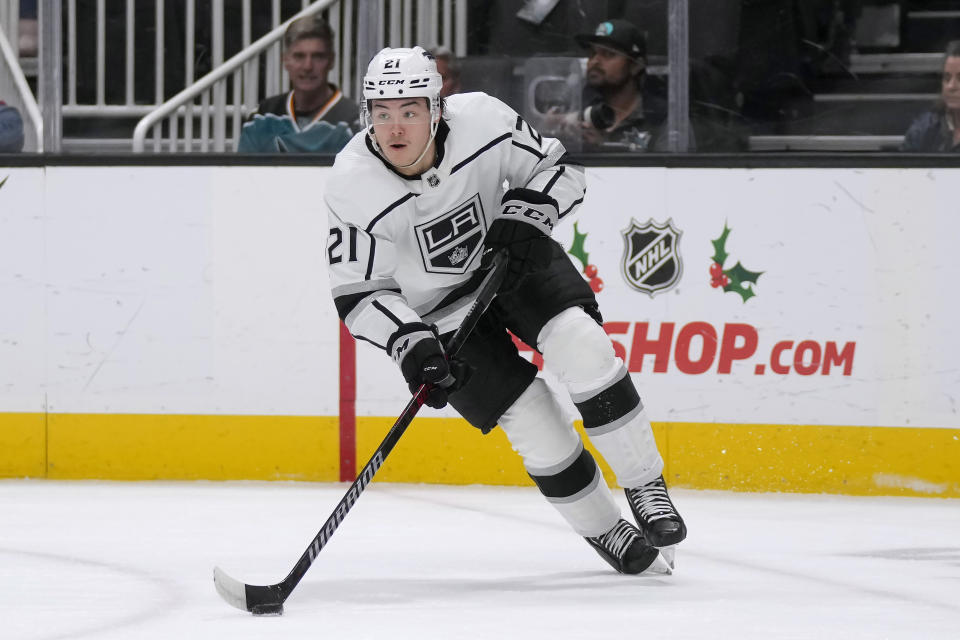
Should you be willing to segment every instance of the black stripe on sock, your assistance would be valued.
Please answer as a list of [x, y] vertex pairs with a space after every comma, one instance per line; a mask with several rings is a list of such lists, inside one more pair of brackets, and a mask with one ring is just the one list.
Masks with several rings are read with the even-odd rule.
[[600, 427], [620, 419], [637, 407], [640, 402], [639, 396], [629, 374], [627, 374], [617, 382], [586, 401], [575, 403], [582, 417], [585, 428]]
[[583, 449], [580, 455], [566, 468], [555, 475], [541, 476], [530, 475], [543, 495], [549, 498], [565, 498], [576, 494], [586, 488], [592, 483], [598, 472], [597, 464], [589, 451]]

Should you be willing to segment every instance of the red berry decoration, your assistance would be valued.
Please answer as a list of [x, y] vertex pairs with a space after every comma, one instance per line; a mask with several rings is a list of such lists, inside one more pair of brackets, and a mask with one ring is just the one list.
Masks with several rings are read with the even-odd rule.
[[710, 283], [712, 288], [725, 287], [729, 284], [729, 278], [723, 271], [721, 263], [713, 262], [710, 267], [711, 282]]
[[595, 293], [599, 293], [603, 288], [604, 284], [602, 279], [594, 277], [589, 282], [591, 288]]
[[597, 276], [598, 270], [596, 266], [592, 264], [589, 264], [585, 266], [583, 271], [587, 278], [592, 279]]

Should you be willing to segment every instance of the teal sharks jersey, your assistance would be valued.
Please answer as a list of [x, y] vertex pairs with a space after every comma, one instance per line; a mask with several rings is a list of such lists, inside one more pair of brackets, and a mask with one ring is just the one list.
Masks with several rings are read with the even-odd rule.
[[243, 125], [237, 151], [241, 153], [335, 153], [341, 150], [353, 136], [358, 119], [358, 107], [335, 88], [329, 101], [306, 121], [295, 114], [293, 107], [293, 92], [267, 98], [248, 122]]

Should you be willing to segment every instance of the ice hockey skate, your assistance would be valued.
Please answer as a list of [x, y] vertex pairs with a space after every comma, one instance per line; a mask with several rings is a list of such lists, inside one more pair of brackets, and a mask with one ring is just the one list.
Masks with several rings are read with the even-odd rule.
[[643, 536], [642, 532], [624, 519], [620, 519], [608, 532], [596, 537], [585, 537], [586, 541], [617, 571], [624, 574], [638, 574], [649, 569], [651, 573], [670, 573], [664, 560], [659, 560], [660, 556], [658, 549], [648, 545]]
[[655, 547], [666, 547], [674, 545], [685, 539], [686, 535], [685, 523], [671, 501], [662, 475], [654, 480], [638, 488], [624, 488], [625, 493], [632, 512], [647, 541]]

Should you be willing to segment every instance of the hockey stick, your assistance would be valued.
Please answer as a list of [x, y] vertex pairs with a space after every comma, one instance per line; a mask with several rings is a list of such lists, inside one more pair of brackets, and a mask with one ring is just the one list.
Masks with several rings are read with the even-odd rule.
[[[246, 610], [256, 615], [274, 614], [279, 616], [283, 611], [283, 604], [303, 577], [361, 494], [380, 468], [426, 400], [431, 385], [425, 383], [419, 387], [381, 443], [287, 576], [279, 583], [261, 586], [245, 584], [231, 577], [218, 567], [214, 567], [214, 580], [217, 591], [227, 603], [242, 610]], [[494, 256], [492, 267], [481, 283], [478, 296], [458, 329], [446, 347], [450, 358], [459, 351], [476, 325], [480, 317], [491, 303], [505, 275], [506, 254], [502, 252]]]

